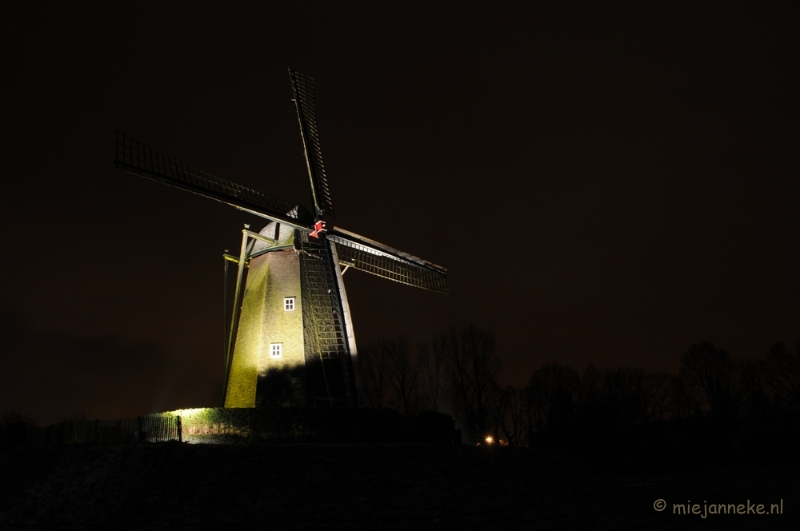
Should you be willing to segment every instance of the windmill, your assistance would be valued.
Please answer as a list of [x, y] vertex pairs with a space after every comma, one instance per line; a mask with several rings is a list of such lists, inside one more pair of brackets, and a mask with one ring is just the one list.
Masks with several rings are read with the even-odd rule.
[[350, 311], [343, 279], [344, 272], [351, 268], [411, 286], [442, 293], [449, 292], [444, 268], [331, 224], [334, 211], [320, 149], [314, 106], [314, 79], [289, 69], [291, 83], [302, 139], [314, 213], [300, 205], [271, 197], [257, 191], [214, 176], [182, 163], [117, 132], [115, 164], [116, 168], [218, 201], [267, 220], [267, 225], [259, 232], [252, 231], [245, 225], [239, 257], [226, 255], [226, 259], [238, 265], [233, 307], [225, 350], [225, 407], [255, 407], [260, 401], [268, 376], [282, 371], [303, 376], [290, 379], [305, 404], [357, 406], [360, 383], [357, 367], [357, 353]]

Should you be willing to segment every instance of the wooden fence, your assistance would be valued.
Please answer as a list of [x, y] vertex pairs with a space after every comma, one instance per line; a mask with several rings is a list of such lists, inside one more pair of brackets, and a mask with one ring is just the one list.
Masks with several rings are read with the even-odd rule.
[[91, 443], [100, 444], [118, 444], [144, 442], [164, 442], [172, 440], [182, 441], [181, 420], [179, 416], [149, 415], [125, 419], [64, 421], [44, 427], [31, 426], [23, 422], [6, 425], [2, 437], [5, 446], [48, 446]]
[[450, 415], [428, 412], [404, 419], [394, 410], [331, 408], [198, 408], [124, 419], [108, 420], [81, 420], [63, 421], [46, 427], [36, 427], [24, 422], [0, 423], [0, 445], [8, 447], [29, 446], [48, 446], [78, 444], [130, 444], [144, 442], [164, 442], [173, 440], [181, 442], [219, 444], [247, 441], [252, 442], [298, 442], [333, 443], [354, 442], [377, 443], [418, 442], [449, 444], [460, 444], [460, 436]]

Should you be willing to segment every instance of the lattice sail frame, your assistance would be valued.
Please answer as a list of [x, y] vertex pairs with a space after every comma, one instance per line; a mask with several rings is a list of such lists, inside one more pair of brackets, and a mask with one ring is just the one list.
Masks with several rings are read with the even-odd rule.
[[[117, 131], [115, 166], [119, 169], [231, 205], [238, 209], [284, 224], [307, 233], [313, 231], [313, 220], [306, 210], [290, 202], [272, 197], [252, 189], [210, 174], [176, 160]], [[339, 265], [356, 269], [407, 285], [442, 293], [448, 293], [447, 269], [335, 226], [326, 237], [338, 247]], [[314, 105], [314, 79], [289, 69], [290, 76], [304, 147], [311, 189], [317, 218], [324, 213], [333, 215], [332, 201], [320, 150]]]
[[[311, 310], [303, 313], [303, 333], [310, 347], [306, 355], [308, 363], [316, 363], [317, 356], [323, 370], [329, 397], [342, 395], [348, 403], [356, 396], [359, 385], [352, 326], [340, 267], [349, 267], [404, 284], [441, 293], [449, 293], [446, 269], [426, 261], [338, 227], [330, 227], [327, 233], [319, 233], [316, 240], [315, 222], [324, 214], [334, 215], [330, 192], [320, 150], [314, 103], [314, 79], [289, 70], [301, 132], [315, 213], [313, 216], [302, 207], [215, 176], [183, 163], [117, 132], [115, 166], [119, 169], [234, 206], [239, 209], [293, 228], [306, 234], [301, 239], [301, 273], [303, 277], [303, 298]], [[225, 377], [227, 386], [236, 332], [236, 318], [232, 317]], [[249, 253], [245, 237], [240, 258], [236, 292], [238, 297], [246, 257]], [[326, 367], [342, 366], [341, 374], [332, 379], [325, 377]]]
[[317, 216], [325, 214], [335, 217], [328, 183], [323, 163], [319, 142], [314, 103], [314, 79], [289, 69], [290, 76], [305, 153], [306, 162], [308, 171], [312, 196]]
[[327, 235], [327, 239], [336, 245], [340, 266], [346, 266], [407, 285], [446, 294], [450, 293], [446, 278], [447, 272], [445, 268], [439, 266], [337, 227]]
[[138, 175], [215, 200], [228, 204], [242, 210], [304, 230], [308, 230], [308, 220], [302, 219], [295, 204], [269, 196], [255, 190], [215, 176], [188, 165], [143, 144], [117, 131], [116, 138], [116, 155], [114, 163], [117, 168], [132, 174]]

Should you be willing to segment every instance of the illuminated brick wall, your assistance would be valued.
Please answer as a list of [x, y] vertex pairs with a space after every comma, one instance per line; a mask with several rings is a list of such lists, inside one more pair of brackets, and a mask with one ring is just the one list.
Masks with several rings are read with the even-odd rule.
[[[269, 369], [290, 368], [304, 363], [303, 328], [299, 257], [296, 251], [290, 249], [266, 253], [251, 260], [245, 289], [225, 403], [225, 407], [255, 407], [258, 376], [264, 376]], [[275, 342], [281, 345], [281, 358], [273, 358], [270, 346]], [[284, 305], [284, 297], [294, 297], [294, 311], [285, 311]]]
[[[263, 322], [262, 326], [263, 342], [258, 359], [258, 374], [263, 377], [268, 370], [278, 368], [291, 368], [304, 363], [304, 351], [299, 254], [293, 250], [268, 253], [266, 257], [269, 262], [268, 282], [269, 288], [266, 294], [262, 316]], [[280, 358], [273, 358], [270, 349], [271, 343], [281, 343], [282, 353]], [[284, 301], [286, 297], [294, 297], [294, 310], [288, 311], [284, 310]]]
[[256, 388], [258, 369], [258, 356], [261, 346], [264, 301], [266, 297], [268, 284], [267, 277], [269, 265], [266, 259], [266, 254], [251, 260], [244, 292], [237, 336], [228, 381], [225, 403], [225, 407], [233, 408], [242, 407], [255, 407]]

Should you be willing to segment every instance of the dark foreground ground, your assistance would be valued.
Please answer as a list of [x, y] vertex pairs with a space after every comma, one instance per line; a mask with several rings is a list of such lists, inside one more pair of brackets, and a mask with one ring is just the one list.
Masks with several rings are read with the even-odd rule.
[[[795, 467], [744, 468], [638, 477], [595, 474], [562, 453], [553, 450], [407, 445], [200, 445], [163, 443], [120, 446], [70, 446], [0, 450], [0, 531], [7, 529], [131, 529], [353, 530], [418, 529], [800, 529], [800, 488]], [[707, 503], [763, 504], [778, 503], [783, 499], [783, 515], [673, 515], [673, 503]], [[667, 501], [667, 509], [659, 513], [652, 507], [658, 498]]]

